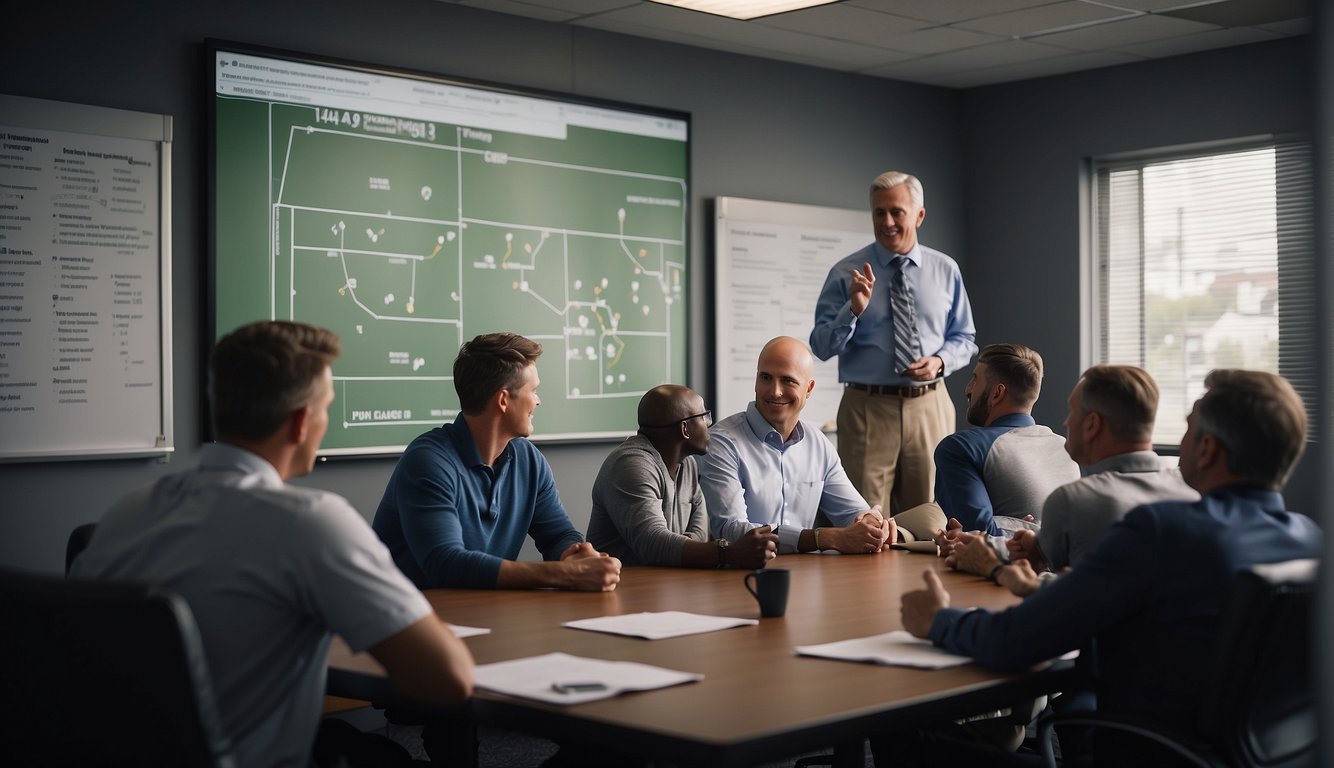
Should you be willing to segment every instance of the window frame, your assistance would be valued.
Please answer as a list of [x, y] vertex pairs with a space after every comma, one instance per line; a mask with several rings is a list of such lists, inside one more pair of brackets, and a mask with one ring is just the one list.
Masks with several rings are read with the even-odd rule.
[[[1278, 371], [1290, 379], [1304, 399], [1312, 429], [1308, 429], [1308, 443], [1316, 440], [1314, 415], [1318, 388], [1316, 349], [1316, 290], [1314, 284], [1315, 251], [1313, 151], [1309, 135], [1288, 133], [1257, 135], [1087, 157], [1080, 170], [1081, 249], [1080, 272], [1080, 371], [1106, 360], [1103, 305], [1107, 277], [1101, 261], [1110, 212], [1102, 209], [1101, 203], [1107, 191], [1105, 182], [1113, 171], [1141, 169], [1149, 165], [1269, 148], [1305, 151], [1307, 159], [1305, 178], [1285, 177], [1289, 183], [1305, 182], [1306, 229], [1283, 225], [1281, 212], [1275, 226], [1278, 239], [1278, 293], [1280, 301]], [[1296, 295], [1298, 305], [1309, 304], [1309, 327], [1294, 340], [1284, 344], [1283, 297], [1291, 299]], [[1312, 278], [1304, 288], [1299, 277], [1285, 281], [1282, 273], [1294, 270], [1293, 256], [1284, 254], [1285, 242], [1287, 248], [1305, 253], [1305, 263], [1296, 266]], [[1179, 455], [1179, 438], [1175, 443], [1154, 443], [1154, 450], [1165, 456]], [[1276, 206], [1284, 198], [1280, 159], [1276, 158]], [[1141, 306], [1140, 333], [1145, 334], [1144, 314]], [[1302, 211], [1301, 197], [1289, 212]], [[1299, 315], [1302, 309], [1295, 307], [1286, 311]], [[1289, 374], [1294, 367], [1299, 375], [1294, 379]]]

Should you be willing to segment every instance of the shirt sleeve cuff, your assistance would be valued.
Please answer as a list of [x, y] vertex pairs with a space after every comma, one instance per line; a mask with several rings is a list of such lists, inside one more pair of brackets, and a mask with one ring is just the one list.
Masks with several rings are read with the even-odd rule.
[[938, 611], [935, 616], [928, 634], [929, 638], [934, 645], [949, 648], [948, 644], [955, 626], [959, 620], [967, 611], [953, 608], [945, 608]]

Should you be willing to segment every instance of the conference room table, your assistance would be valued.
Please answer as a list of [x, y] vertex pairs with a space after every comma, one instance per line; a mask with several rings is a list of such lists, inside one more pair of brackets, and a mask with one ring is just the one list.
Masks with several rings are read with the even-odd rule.
[[[633, 661], [704, 675], [701, 681], [575, 705], [560, 706], [478, 690], [463, 712], [470, 726], [491, 726], [564, 741], [599, 745], [655, 761], [681, 765], [746, 766], [832, 747], [837, 765], [863, 766], [865, 737], [1006, 707], [1022, 698], [1056, 690], [1070, 680], [1071, 663], [1043, 663], [1017, 674], [993, 673], [973, 664], [935, 670], [857, 663], [796, 655], [794, 647], [870, 636], [901, 629], [900, 595], [923, 586], [923, 570], [936, 570], [952, 596], [952, 606], [1000, 609], [1019, 602], [1005, 590], [981, 578], [952, 571], [936, 556], [889, 550], [873, 555], [795, 554], [778, 556], [768, 567], [791, 570], [791, 586], [785, 617], [764, 618], [742, 581], [747, 571], [728, 569], [625, 568], [616, 591], [599, 593], [540, 590], [428, 590], [424, 592], [441, 617], [452, 624], [489, 628], [491, 633], [465, 639], [479, 665], [558, 652], [599, 659]], [[649, 640], [563, 627], [563, 621], [660, 610], [759, 619], [757, 625], [660, 640]], [[366, 653], [353, 655], [337, 637], [329, 653], [329, 694], [402, 705], [377, 662]]]

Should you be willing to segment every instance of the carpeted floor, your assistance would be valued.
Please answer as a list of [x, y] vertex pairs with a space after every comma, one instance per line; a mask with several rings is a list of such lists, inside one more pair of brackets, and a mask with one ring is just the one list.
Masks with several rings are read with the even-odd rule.
[[[557, 752], [557, 744], [548, 740], [515, 732], [489, 728], [479, 729], [478, 768], [536, 768]], [[337, 715], [362, 730], [380, 733], [402, 744], [415, 759], [428, 760], [421, 742], [421, 726], [395, 724], [387, 722], [379, 711], [367, 708]], [[796, 760], [806, 756], [823, 754], [814, 752], [807, 755], [794, 755], [789, 759], [754, 767], [759, 768], [792, 768]], [[875, 768], [868, 748], [866, 752], [866, 768]], [[695, 768], [684, 766], [679, 768]]]

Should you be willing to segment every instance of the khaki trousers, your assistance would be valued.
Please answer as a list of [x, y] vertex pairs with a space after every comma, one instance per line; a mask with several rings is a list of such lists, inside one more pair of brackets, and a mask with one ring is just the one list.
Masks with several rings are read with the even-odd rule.
[[878, 504], [891, 515], [934, 500], [935, 467], [932, 453], [942, 438], [954, 432], [955, 408], [943, 383], [921, 397], [906, 398], [893, 394], [876, 394], [845, 387], [837, 415], [837, 446], [841, 462], [852, 483], [871, 506]]

